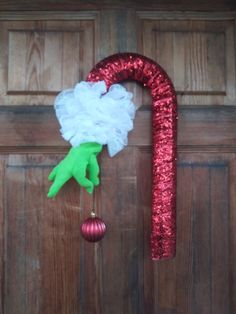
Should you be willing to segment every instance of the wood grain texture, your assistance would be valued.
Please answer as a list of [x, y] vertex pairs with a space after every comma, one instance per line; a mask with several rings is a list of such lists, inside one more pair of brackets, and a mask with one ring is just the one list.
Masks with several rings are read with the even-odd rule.
[[[102, 277], [103, 294], [102, 313], [142, 313], [142, 309], [140, 305], [142, 298], [142, 276], [140, 279], [139, 272], [141, 259], [139, 258], [142, 254], [142, 248], [139, 244], [139, 240], [142, 236], [138, 227], [138, 223], [139, 209], [136, 201], [137, 197], [136, 180], [136, 167], [134, 167], [136, 157], [135, 150], [131, 148], [116, 157], [115, 164], [106, 154], [101, 161], [101, 171], [103, 175], [101, 187], [101, 214], [106, 220], [108, 231], [106, 237], [103, 242]], [[119, 274], [115, 281], [112, 279], [115, 274]], [[109, 198], [105, 197], [109, 194]], [[112, 297], [116, 294], [116, 298]]]
[[[193, 258], [192, 239], [193, 219], [192, 215], [193, 189], [192, 171], [191, 167], [182, 167], [180, 166], [177, 170], [177, 206], [178, 210], [177, 215], [177, 224], [178, 230], [177, 237], [178, 253], [176, 257], [176, 263], [178, 263], [178, 268], [176, 272], [176, 283], [177, 287], [182, 287], [181, 289], [177, 289], [176, 294], [176, 305], [177, 309], [183, 313], [191, 313], [191, 292], [193, 283], [192, 282], [192, 264]], [[185, 184], [181, 184], [180, 182], [185, 182]]]
[[[131, 10], [111, 10], [101, 11], [100, 39], [101, 43], [99, 53], [99, 60], [100, 60], [110, 55], [121, 52], [137, 52], [137, 39], [139, 35], [136, 28], [137, 20], [137, 14], [135, 10], [129, 9]], [[134, 102], [137, 107], [141, 107], [142, 103], [142, 99], [140, 97], [142, 89], [140, 85], [135, 82], [129, 81], [122, 83], [129, 91], [133, 93], [133, 98]]]
[[[50, 150], [61, 149], [65, 152], [69, 144], [61, 138], [59, 130], [60, 126], [56, 119], [54, 111], [52, 107], [44, 106], [8, 106], [10, 107], [2, 106], [0, 109], [0, 139], [1, 145], [0, 150], [5, 151], [14, 151], [18, 150], [39, 151], [42, 149]], [[214, 106], [204, 107], [197, 106], [193, 107], [183, 106], [179, 106], [178, 133], [178, 142], [179, 150], [193, 149], [197, 151], [211, 150], [212, 151], [231, 151], [235, 150], [236, 142], [236, 127], [235, 123], [236, 117], [236, 110], [234, 106]], [[144, 146], [151, 145], [151, 112], [148, 110], [143, 111], [141, 110], [137, 112], [134, 129], [129, 136], [129, 145], [134, 146]]]
[[[230, 298], [235, 285], [231, 279], [236, 270], [229, 267], [229, 259], [232, 253], [229, 248], [229, 240], [230, 224], [236, 225], [229, 218], [230, 206], [234, 206], [233, 201], [226, 192], [228, 185], [235, 186], [230, 177], [233, 173], [228, 169], [233, 166], [235, 161], [235, 154], [224, 154], [216, 156], [215, 154], [183, 154], [179, 156], [178, 178], [177, 226], [177, 253], [175, 259], [159, 263], [152, 263], [146, 254], [149, 250], [144, 250], [144, 290], [151, 293], [144, 293], [146, 302], [145, 313], [232, 313], [233, 308], [230, 304]], [[144, 167], [144, 161], [151, 162], [151, 150], [141, 149], [138, 183], [138, 188], [140, 192], [139, 204], [145, 212], [143, 216], [145, 234], [149, 235], [149, 230], [150, 218], [148, 211], [150, 207], [150, 186], [144, 178], [151, 170], [149, 166]], [[148, 236], [144, 236], [144, 248], [148, 242]], [[236, 236], [231, 234], [234, 240]]]
[[72, 87], [79, 81], [84, 80], [94, 64], [96, 56], [95, 36], [97, 39], [97, 16], [91, 13], [90, 20], [88, 17], [80, 20], [69, 20], [55, 21], [51, 20], [19, 21], [0, 21], [1, 26], [0, 39], [4, 48], [1, 51], [0, 82], [2, 87], [0, 95], [0, 103], [3, 105], [21, 105], [25, 103], [30, 104], [44, 104], [51, 105], [56, 95], [60, 90]]
[[[190, 302], [191, 306], [190, 313], [208, 313], [212, 312], [217, 313], [232, 313], [233, 309], [230, 305], [230, 296], [234, 288], [234, 284], [231, 279], [234, 274], [235, 270], [229, 267], [230, 255], [231, 257], [230, 248], [229, 235], [233, 222], [229, 219], [230, 211], [230, 207], [233, 206], [233, 200], [225, 191], [234, 187], [234, 183], [232, 180], [232, 173], [230, 169], [235, 162], [235, 155], [229, 154], [215, 155], [196, 156], [184, 155], [179, 167], [186, 167], [190, 169], [192, 173], [193, 190], [192, 217], [192, 241], [191, 249], [193, 254], [191, 271], [192, 275], [190, 290]], [[205, 301], [199, 302], [200, 299]]]
[[4, 228], [4, 218], [5, 220], [4, 213], [5, 208], [4, 203], [4, 191], [5, 163], [5, 156], [1, 156], [0, 163], [0, 176], [1, 180], [0, 191], [0, 200], [1, 198], [0, 207], [0, 313], [4, 313], [4, 280], [5, 282], [4, 273], [4, 257], [3, 259], [4, 253], [4, 243], [5, 239]]
[[51, 154], [46, 157], [41, 154], [29, 155], [10, 155], [7, 160], [7, 165], [4, 177], [6, 199], [4, 221], [5, 238], [4, 243], [5, 266], [4, 271], [4, 313], [112, 313], [184, 313], [230, 313], [234, 310], [233, 291], [235, 291], [235, 282], [230, 280], [235, 277], [234, 256], [230, 246], [235, 240], [235, 221], [232, 210], [233, 202], [226, 192], [229, 186], [235, 188], [231, 170], [235, 163], [236, 154], [201, 154], [200, 158], [195, 154], [181, 154], [179, 160], [178, 178], [177, 241], [177, 254], [174, 260], [157, 263], [150, 260], [149, 256], [151, 173], [151, 148], [136, 149], [131, 147], [112, 160], [104, 152], [101, 157], [102, 184], [96, 194], [95, 208], [98, 214], [105, 219], [108, 227], [107, 235], [102, 242], [92, 245], [83, 241], [79, 233], [79, 224], [88, 215], [92, 205], [91, 197], [80, 191], [75, 182], [70, 182], [55, 200], [46, 200], [46, 191], [49, 184], [46, 179], [47, 174], [52, 166], [63, 156]]
[[81, 219], [81, 208], [86, 209], [86, 203], [81, 204], [78, 187], [74, 184], [69, 184], [67, 193], [54, 200], [46, 200], [46, 191], [48, 187], [47, 174], [56, 161], [56, 157], [30, 156], [11, 155], [8, 160], [5, 179], [7, 200], [5, 209], [6, 213], [4, 222], [5, 228], [5, 270], [4, 275], [5, 283], [4, 313], [78, 313], [79, 304], [80, 284], [79, 270], [82, 270], [80, 255], [82, 251], [80, 247], [81, 236], [79, 230], [79, 226]]
[[236, 258], [236, 239], [235, 235], [236, 215], [236, 208], [235, 210], [236, 204], [235, 200], [236, 196], [235, 192], [236, 182], [236, 175], [235, 177], [236, 169], [236, 159], [233, 159], [230, 164], [229, 167], [229, 177], [230, 183], [229, 190], [228, 190], [230, 201], [231, 199], [229, 206], [229, 270], [231, 278], [229, 285], [229, 304], [230, 310], [236, 308], [236, 275], [234, 270], [235, 266]]
[[[196, 16], [188, 16], [184, 14], [179, 14], [175, 16], [163, 17], [159, 14], [151, 13], [146, 14], [142, 12], [140, 15], [140, 27], [139, 49], [141, 53], [150, 57], [160, 64], [166, 71], [173, 81], [177, 92], [179, 104], [192, 105], [197, 104], [201, 105], [206, 104], [235, 104], [235, 85], [234, 42], [234, 30], [235, 24], [234, 17], [223, 20], [210, 15], [204, 19], [199, 14], [199, 21]], [[144, 94], [143, 102], [146, 106], [150, 102], [150, 98]]]
[[144, 258], [141, 258], [142, 263], [140, 269], [140, 275], [143, 280], [143, 293], [140, 297], [142, 301], [143, 311], [148, 314], [155, 313], [155, 289], [154, 285], [155, 271], [156, 270], [155, 263], [153, 263], [149, 257], [150, 252], [149, 239], [150, 235], [151, 219], [151, 214], [150, 210], [151, 206], [151, 180], [149, 179], [151, 176], [151, 147], [144, 147], [138, 149], [137, 166], [137, 201], [139, 209], [139, 221], [140, 239], [139, 243], [143, 248], [143, 253]]
[[[1, 49], [0, 83], [2, 87], [0, 94], [0, 314], [198, 314], [202, 313], [231, 314], [236, 312], [236, 207], [236, 144], [234, 82], [235, 71], [233, 65], [235, 58], [234, 41], [235, 17], [233, 12], [181, 12], [185, 8], [214, 10], [233, 7], [233, 1], [196, 2], [190, 1], [126, 1], [125, 5], [119, 1], [69, 1], [65, 2], [17, 1], [0, 1], [0, 8], [20, 11], [0, 13], [1, 26], [0, 43], [9, 43], [10, 49]], [[53, 108], [44, 104], [53, 104], [55, 89], [66, 84], [72, 84], [77, 74], [82, 78], [93, 64], [108, 55], [121, 51], [141, 52], [140, 47], [152, 50], [153, 55], [163, 62], [179, 90], [192, 100], [201, 99], [192, 106], [190, 101], [179, 107], [178, 144], [177, 221], [177, 256], [170, 261], [154, 262], [150, 259], [149, 238], [150, 234], [151, 194], [151, 102], [149, 94], [134, 82], [125, 82], [126, 87], [135, 94], [135, 103], [139, 106], [134, 130], [129, 137], [129, 146], [114, 158], [109, 158], [106, 148], [99, 157], [101, 168], [101, 185], [96, 191], [94, 205], [92, 197], [80, 189], [74, 180], [69, 181], [56, 198], [52, 200], [46, 198], [49, 183], [47, 179], [48, 173], [67, 152], [69, 145], [61, 139]], [[88, 217], [92, 207], [107, 223], [107, 233], [104, 239], [96, 244], [87, 243], [81, 237], [79, 229], [81, 222]], [[223, 97], [232, 100], [233, 106], [223, 106]], [[168, 52], [155, 53], [159, 42]], [[150, 26], [155, 25], [155, 38], [150, 37]], [[145, 47], [139, 42], [145, 32]], [[45, 11], [24, 12], [25, 8]], [[159, 12], [159, 8], [168, 8], [167, 12]], [[172, 8], [180, 8], [180, 12], [171, 12]], [[57, 69], [59, 54], [62, 61]], [[218, 78], [222, 68], [225, 74]], [[9, 91], [7, 96], [5, 88], [8, 84]], [[91, 37], [95, 41], [91, 47]]]
[[210, 0], [206, 2], [204, 1], [194, 2], [196, 1], [180, 0], [176, 1], [172, 0], [167, 2], [163, 0], [157, 2], [154, 0], [150, 0], [146, 1], [142, 0], [129, 0], [124, 3], [122, 0], [114, 0], [110, 1], [104, 0], [95, 0], [87, 2], [81, 0], [79, 1], [72, 0], [68, 1], [62, 1], [58, 2], [55, 0], [47, 2], [40, 0], [28, 1], [30, 0], [21, 0], [20, 2], [16, 0], [1, 0], [0, 5], [0, 10], [20, 10], [42, 10], [42, 6], [44, 10], [56, 10], [60, 11], [77, 10], [97, 10], [120, 9], [129, 8], [141, 10], [205, 10], [212, 11], [235, 10], [236, 8], [235, 2], [232, 0], [218, 0], [216, 1]]

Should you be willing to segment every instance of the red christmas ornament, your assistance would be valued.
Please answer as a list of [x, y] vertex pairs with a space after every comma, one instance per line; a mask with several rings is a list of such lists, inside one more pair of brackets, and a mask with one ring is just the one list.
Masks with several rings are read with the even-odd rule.
[[85, 220], [81, 226], [81, 233], [84, 239], [90, 242], [97, 242], [101, 240], [104, 236], [106, 231], [106, 226], [104, 222], [101, 218], [97, 217], [94, 212], [92, 212], [90, 217]]

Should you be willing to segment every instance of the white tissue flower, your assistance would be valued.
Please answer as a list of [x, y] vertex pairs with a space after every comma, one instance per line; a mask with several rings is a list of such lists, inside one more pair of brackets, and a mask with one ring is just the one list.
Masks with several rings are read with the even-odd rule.
[[106, 94], [106, 85], [104, 81], [94, 82], [85, 82], [83, 81], [75, 85], [74, 89], [63, 90], [57, 97], [54, 105], [57, 117], [61, 126], [61, 133], [64, 139], [70, 142], [72, 146], [76, 147], [85, 142], [96, 142], [103, 145], [107, 143], [109, 155], [112, 157], [124, 148], [128, 142], [127, 137], [129, 131], [133, 129], [133, 120], [135, 116], [135, 106], [131, 100], [133, 95], [122, 86], [118, 84], [112, 85]]

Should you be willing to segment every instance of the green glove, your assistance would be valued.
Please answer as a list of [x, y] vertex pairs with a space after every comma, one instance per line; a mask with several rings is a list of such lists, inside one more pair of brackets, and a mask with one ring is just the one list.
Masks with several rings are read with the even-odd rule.
[[[69, 152], [65, 158], [55, 167], [49, 175], [47, 179], [54, 181], [50, 188], [47, 197], [51, 198], [55, 196], [66, 182], [72, 177], [74, 177], [78, 184], [85, 188], [88, 193], [92, 193], [95, 186], [99, 185], [99, 167], [96, 156], [102, 151], [102, 145], [97, 143], [82, 143], [79, 147], [75, 147], [71, 148]], [[85, 177], [87, 170], [89, 175], [89, 179]]]

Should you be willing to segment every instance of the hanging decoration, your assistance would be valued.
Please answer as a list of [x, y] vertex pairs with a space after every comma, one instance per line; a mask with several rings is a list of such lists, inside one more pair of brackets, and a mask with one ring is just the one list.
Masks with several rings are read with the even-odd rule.
[[97, 217], [95, 213], [92, 210], [91, 215], [91, 217], [87, 218], [83, 223], [81, 226], [81, 233], [84, 239], [90, 242], [97, 242], [101, 240], [104, 236], [106, 231], [106, 226], [104, 222], [101, 218]]
[[[150, 90], [152, 97], [152, 208], [151, 220], [152, 225], [151, 236], [151, 256], [154, 261], [174, 257], [176, 244], [176, 214], [175, 210], [176, 202], [176, 147], [177, 125], [177, 104], [176, 95], [171, 81], [163, 69], [154, 61], [141, 55], [133, 53], [121, 53], [110, 56], [98, 63], [89, 74], [86, 82], [81, 82], [73, 89], [64, 91], [59, 94], [55, 102], [56, 113], [61, 126], [61, 134], [73, 146], [68, 154], [53, 170], [48, 178], [54, 181], [48, 193], [48, 197], [54, 197], [67, 180], [74, 177], [80, 185], [86, 188], [88, 192], [92, 193], [95, 186], [99, 184], [99, 168], [96, 158], [97, 154], [102, 150], [102, 145], [107, 144], [109, 155], [113, 156], [126, 146], [128, 133], [133, 127], [133, 121], [135, 114], [135, 107], [131, 100], [132, 94], [127, 92], [122, 86], [117, 84], [126, 80], [135, 80]], [[91, 230], [99, 230], [98, 234], [103, 235], [104, 228], [92, 227], [98, 218], [90, 217], [82, 226], [82, 234], [85, 239], [100, 239], [91, 234]], [[88, 171], [88, 178], [85, 176]]]

